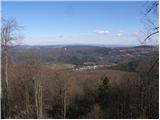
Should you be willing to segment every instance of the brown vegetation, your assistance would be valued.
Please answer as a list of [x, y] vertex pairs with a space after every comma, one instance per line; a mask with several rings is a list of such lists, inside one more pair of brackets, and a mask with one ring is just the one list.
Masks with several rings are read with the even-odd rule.
[[[9, 91], [10, 101], [10, 112], [11, 118], [153, 118], [158, 118], [157, 114], [158, 94], [154, 93], [158, 92], [158, 78], [154, 78], [157, 73], [157, 70], [153, 73], [149, 75], [151, 78], [147, 80], [152, 80], [149, 85], [141, 82], [146, 81], [148, 77], [145, 71], [147, 66], [139, 65], [142, 67], [136, 68], [141, 70], [142, 73], [138, 72], [144, 77], [140, 77], [137, 73], [112, 70], [97, 70], [79, 71], [75, 71], [70, 69], [58, 70], [53, 70], [53, 68], [47, 67], [42, 65], [26, 64], [10, 64], [9, 71], [9, 80], [10, 87]], [[110, 91], [105, 98], [95, 97], [99, 94], [95, 91], [97, 91], [100, 84], [101, 84], [100, 79], [105, 76], [109, 79]], [[35, 86], [35, 80], [41, 80], [41, 82], [36, 84], [41, 86], [40, 93], [36, 92], [37, 88]], [[106, 104], [102, 99], [108, 99]], [[147, 94], [146, 98], [144, 100], [144, 94]], [[100, 106], [102, 102], [104, 105]], [[36, 95], [38, 94], [38, 99]], [[140, 98], [138, 97], [143, 96]], [[143, 88], [146, 87], [146, 89]]]

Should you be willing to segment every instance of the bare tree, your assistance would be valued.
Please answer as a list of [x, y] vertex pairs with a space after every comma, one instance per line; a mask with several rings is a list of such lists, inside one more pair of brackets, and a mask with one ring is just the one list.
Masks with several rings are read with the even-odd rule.
[[[140, 108], [142, 112], [142, 117], [151, 117], [151, 112], [153, 112], [153, 106], [154, 106], [152, 102], [154, 99], [153, 95], [154, 96], [156, 96], [155, 99], [156, 97], [155, 101], [157, 101], [157, 94], [154, 94], [153, 91], [156, 93], [155, 88], [158, 89], [155, 87], [155, 83], [157, 83], [154, 73], [155, 74], [157, 74], [157, 70], [155, 73], [152, 71], [155, 70], [157, 65], [159, 61], [159, 57], [157, 56], [156, 56], [148, 67], [149, 68], [145, 68], [146, 71], [143, 71], [144, 67], [143, 70], [141, 67], [140, 71], [137, 72], [140, 78]], [[149, 40], [153, 40], [152, 41], [155, 39], [151, 39], [156, 35], [159, 34], [158, 16], [159, 1], [155, 1], [153, 2], [149, 2], [149, 7], [148, 5], [144, 15], [144, 19], [146, 23], [145, 28], [146, 26], [147, 33], [146, 31], [146, 35], [142, 42], [145, 43]], [[154, 102], [155, 104], [158, 102]], [[146, 64], [145, 66], [147, 66]], [[151, 96], [153, 97], [150, 97]]]
[[[145, 37], [144, 41], [146, 41], [154, 35], [158, 34], [159, 32], [158, 18], [159, 14], [158, 11], [159, 5], [159, 1], [157, 1], [153, 2], [151, 5], [150, 3], [148, 7], [147, 5], [146, 11], [144, 17], [146, 21], [146, 24], [149, 28], [149, 32], [147, 36]], [[154, 16], [155, 19], [153, 21], [153, 14]], [[150, 14], [152, 14], [152, 18], [151, 15]]]
[[42, 87], [43, 88], [42, 84], [43, 76], [43, 70], [41, 68], [41, 63], [40, 65], [41, 60], [40, 55], [37, 53], [33, 51], [30, 51], [27, 59], [27, 64], [31, 66], [31, 69], [30, 69], [32, 72], [32, 79], [34, 86], [33, 84], [34, 88], [34, 95], [35, 105], [36, 117], [40, 119], [41, 118], [43, 117], [43, 103], [42, 99], [43, 101], [42, 96], [43, 98], [42, 89], [43, 91]]
[[64, 79], [64, 83], [63, 96], [63, 118], [66, 119], [67, 110], [68, 96], [69, 93], [67, 92], [69, 92], [68, 89], [69, 88], [68, 83], [68, 79]]
[[58, 92], [60, 96], [59, 95], [60, 99], [60, 105], [61, 107], [60, 118], [66, 119], [67, 117], [67, 108], [69, 104], [70, 100], [69, 101], [70, 97], [70, 85], [71, 87], [70, 81], [71, 79], [69, 71], [65, 70], [63, 74], [60, 74], [58, 70], [57, 72], [55, 69], [54, 74], [55, 72], [55, 76], [54, 78], [56, 79], [55, 84], [56, 82], [56, 87], [53, 89], [57, 89]]
[[140, 33], [135, 34], [139, 43], [142, 45], [146, 45], [149, 40], [152, 40], [153, 42], [152, 38], [159, 33], [159, 25], [158, 23], [159, 19], [158, 21], [159, 16], [158, 9], [159, 11], [158, 7], [159, 9], [159, 1], [148, 1], [150, 2], [146, 2], [144, 12], [143, 10], [142, 22], [144, 25], [144, 29], [139, 32]]
[[[143, 38], [140, 34], [140, 37], [137, 33], [136, 35], [137, 39], [141, 45], [146, 45], [147, 43], [147, 41], [151, 40], [151, 38], [158, 34], [159, 34], [159, 25], [158, 23], [159, 19], [158, 21], [159, 15], [159, 1], [155, 1], [153, 2], [152, 1], [148, 2], [150, 4], [146, 5], [146, 7], [145, 12], [143, 18], [145, 28], [146, 32], [145, 30], [144, 33], [142, 31], [139, 33], [143, 33], [144, 35], [144, 36]], [[152, 72], [151, 71], [159, 61], [159, 59], [156, 55], [155, 61], [152, 65], [150, 69], [149, 67], [148, 73]], [[158, 39], [158, 36], [157, 37]]]
[[9, 92], [9, 87], [8, 70], [8, 62], [9, 52], [9, 48], [15, 44], [19, 39], [18, 34], [17, 34], [20, 28], [20, 27], [17, 23], [15, 19], [11, 19], [5, 20], [7, 19], [2, 18], [1, 35], [1, 40], [2, 54], [2, 58], [3, 56], [2, 60], [5, 60], [1, 62], [4, 64], [4, 80], [2, 80], [3, 84], [2, 93], [2, 97], [3, 101], [2, 106], [2, 117], [7, 118], [11, 117], [10, 116], [10, 105], [9, 101], [10, 103]]
[[35, 97], [36, 111], [37, 118], [42, 118], [43, 116], [43, 108], [42, 95], [42, 84], [41, 79], [39, 79], [33, 78], [34, 82]]
[[[148, 6], [150, 7], [147, 7], [145, 15], [147, 23], [147, 24], [149, 27], [149, 32], [147, 36], [145, 37], [144, 42], [145, 42], [151, 38], [153, 36], [157, 34], [159, 34], [159, 27], [158, 20], [159, 12], [158, 14], [159, 10], [158, 7], [159, 9], [159, 1], [157, 1], [153, 2], [153, 3]], [[151, 66], [151, 68], [149, 68], [148, 73], [150, 73], [155, 66], [159, 61], [159, 58], [156, 58], [155, 61]], [[152, 18], [147, 16], [150, 16], [150, 14], [154, 14], [156, 19], [157, 20], [152, 20]]]

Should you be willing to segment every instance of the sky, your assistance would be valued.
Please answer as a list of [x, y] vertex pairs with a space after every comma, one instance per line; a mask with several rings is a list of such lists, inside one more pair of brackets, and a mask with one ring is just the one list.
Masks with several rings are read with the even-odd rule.
[[64, 2], [66, 1], [56, 2], [52, 1], [44, 2], [46, 1], [40, 2], [35, 2], [31, 1], [21, 2], [5, 1], [7, 2], [2, 2], [2, 16], [8, 19], [12, 18], [17, 20], [18, 24], [23, 27], [22, 33], [24, 37], [21, 44], [32, 45], [53, 45], [72, 44], [76, 44], [111, 45], [136, 45], [140, 44], [138, 40], [137, 34], [142, 30], [143, 32], [144, 27], [144, 23], [142, 22], [143, 12], [147, 6], [145, 1], [120, 2], [110, 1], [93, 2], [81, 1], [70, 1]]

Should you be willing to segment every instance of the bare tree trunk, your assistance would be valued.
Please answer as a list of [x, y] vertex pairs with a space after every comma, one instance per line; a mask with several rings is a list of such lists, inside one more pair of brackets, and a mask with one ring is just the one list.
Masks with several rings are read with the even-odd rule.
[[5, 70], [4, 74], [5, 74], [4, 86], [3, 95], [4, 93], [4, 98], [5, 102], [4, 100], [5, 104], [5, 110], [6, 114], [5, 112], [5, 117], [8, 118], [10, 117], [10, 113], [9, 98], [9, 89], [8, 74], [8, 52], [6, 42], [5, 44], [4, 48], [5, 46], [5, 52], [4, 50], [5, 54], [5, 64], [4, 62], [5, 66]]
[[4, 52], [4, 76], [2, 92], [2, 98], [3, 100], [2, 107], [3, 105], [2, 110], [2, 114], [4, 118], [10, 118], [10, 114], [11, 110], [10, 105], [9, 88], [8, 71], [8, 49], [10, 48], [8, 48], [14, 41], [15, 43], [18, 38], [17, 33], [16, 35], [15, 31], [18, 31], [19, 27], [20, 28], [17, 23], [16, 20], [12, 19], [13, 20], [5, 20], [2, 16], [1, 23], [2, 21], [1, 30], [1, 47], [3, 48], [2, 52]]
[[67, 94], [67, 86], [65, 81], [64, 86], [64, 99], [63, 100], [64, 104], [62, 105], [64, 105], [63, 110], [64, 108], [63, 117], [65, 120], [66, 118], [66, 110], [67, 102], [66, 104], [67, 100], [66, 102], [67, 97], [66, 92]]
[[27, 115], [29, 112], [29, 107], [28, 109], [29, 101], [29, 97], [28, 88], [26, 84], [25, 87], [25, 93], [26, 101], [25, 102]]
[[41, 119], [43, 116], [43, 110], [42, 97], [42, 84], [41, 86], [42, 83], [38, 80], [34, 80], [35, 88], [34, 87], [35, 93], [35, 100], [36, 110], [36, 114], [37, 118]]
[[43, 83], [40, 83], [39, 88], [39, 96], [38, 100], [39, 104], [39, 118], [42, 118], [43, 116], [43, 110], [42, 97], [42, 85], [41, 84]]
[[35, 102], [36, 112], [36, 116], [38, 119], [38, 107], [37, 94], [38, 94], [37, 91], [37, 83], [35, 79], [34, 80], [34, 90], [35, 94], [34, 92], [35, 98]]

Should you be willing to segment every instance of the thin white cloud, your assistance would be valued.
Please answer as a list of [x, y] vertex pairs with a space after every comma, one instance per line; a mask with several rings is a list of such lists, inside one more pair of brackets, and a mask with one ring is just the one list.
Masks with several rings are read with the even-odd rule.
[[106, 35], [110, 34], [110, 31], [106, 30], [99, 30], [101, 29], [95, 31], [95, 33], [99, 35]]
[[120, 32], [116, 34], [116, 37], [121, 37], [123, 34]]
[[134, 33], [132, 34], [136, 36], [140, 34], [138, 32], [134, 32]]

